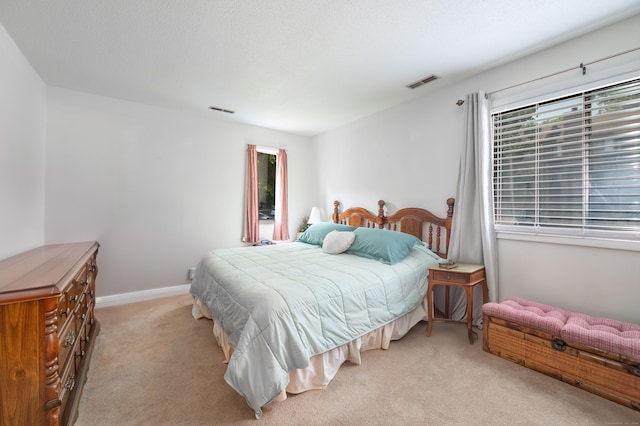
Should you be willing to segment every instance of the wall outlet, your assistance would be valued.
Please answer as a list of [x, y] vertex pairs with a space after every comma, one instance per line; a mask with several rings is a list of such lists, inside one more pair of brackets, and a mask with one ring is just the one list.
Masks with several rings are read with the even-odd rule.
[[193, 280], [195, 276], [196, 268], [197, 267], [191, 267], [188, 272], [188, 278], [189, 280]]

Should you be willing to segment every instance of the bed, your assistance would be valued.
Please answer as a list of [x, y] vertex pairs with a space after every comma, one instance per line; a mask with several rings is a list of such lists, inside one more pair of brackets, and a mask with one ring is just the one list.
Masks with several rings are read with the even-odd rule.
[[194, 298], [192, 313], [195, 319], [205, 317], [213, 320], [213, 333], [224, 354], [227, 365], [225, 381], [246, 399], [258, 419], [262, 416], [262, 408], [271, 402], [285, 400], [287, 394], [325, 388], [346, 360], [359, 365], [361, 352], [371, 349], [388, 348], [390, 341], [400, 339], [417, 323], [427, 318], [426, 309], [427, 267], [446, 258], [455, 200], [449, 198], [446, 218], [420, 208], [404, 208], [386, 217], [384, 201], [379, 201], [377, 215], [362, 206], [340, 211], [340, 202], [334, 202], [333, 221], [313, 225], [295, 242], [273, 245], [212, 250], [199, 262], [190, 290]]

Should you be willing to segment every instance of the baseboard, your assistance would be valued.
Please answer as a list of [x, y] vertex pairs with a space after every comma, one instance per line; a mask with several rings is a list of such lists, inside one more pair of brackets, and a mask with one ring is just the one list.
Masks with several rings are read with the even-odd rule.
[[189, 293], [190, 284], [184, 284], [175, 286], [153, 289], [121, 294], [98, 297], [96, 297], [96, 309], [144, 301], [185, 294]]

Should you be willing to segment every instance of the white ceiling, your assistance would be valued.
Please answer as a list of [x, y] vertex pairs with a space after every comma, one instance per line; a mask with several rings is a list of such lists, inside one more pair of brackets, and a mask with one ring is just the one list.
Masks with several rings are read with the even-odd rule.
[[[161, 106], [199, 111], [217, 118], [262, 126], [303, 135], [314, 135], [425, 94], [464, 77], [639, 13], [640, 0], [0, 0], [0, 22], [47, 85]], [[434, 73], [442, 79], [412, 91], [404, 86]], [[235, 111], [234, 115], [207, 110], [212, 105]]]

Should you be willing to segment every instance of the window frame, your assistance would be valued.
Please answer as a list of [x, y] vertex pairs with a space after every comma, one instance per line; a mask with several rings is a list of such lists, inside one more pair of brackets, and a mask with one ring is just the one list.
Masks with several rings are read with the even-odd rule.
[[[256, 151], [257, 155], [262, 154], [272, 155], [276, 157], [276, 162], [274, 163], [274, 204], [273, 209], [277, 208], [276, 207], [275, 202], [275, 193], [277, 193], [277, 180], [275, 177], [277, 174], [277, 163], [278, 149], [274, 148], [267, 147], [261, 146], [256, 146]], [[275, 213], [271, 219], [262, 219], [258, 215], [258, 220], [260, 224], [265, 224], [274, 223], [275, 217]], [[260, 182], [259, 176], [260, 170], [258, 170], [258, 190], [260, 194], [260, 190], [259, 186]], [[260, 216], [260, 209], [258, 205], [258, 213]], [[260, 196], [258, 194], [258, 201], [260, 201]]]
[[[497, 209], [495, 197], [492, 201], [494, 205], [494, 228], [498, 239], [529, 241], [558, 244], [640, 251], [640, 231], [630, 231], [617, 236], [615, 232], [589, 230], [589, 232], [582, 232], [583, 228], [572, 230], [565, 228], [553, 229], [500, 224], [496, 225], [496, 213]], [[612, 72], [610, 76], [605, 77], [601, 76], [597, 79], [592, 78], [588, 81], [569, 88], [567, 83], [559, 83], [551, 84], [547, 87], [539, 87], [521, 95], [501, 96], [492, 96], [493, 105], [490, 112], [491, 116], [492, 128], [494, 114], [513, 110], [536, 104], [577, 95], [581, 92], [587, 92], [596, 90], [619, 83], [640, 78], [640, 70], [636, 67], [629, 67], [623, 72], [618, 68], [618, 73]], [[495, 168], [494, 150], [492, 148], [492, 164]], [[492, 143], [494, 137], [492, 132]]]

